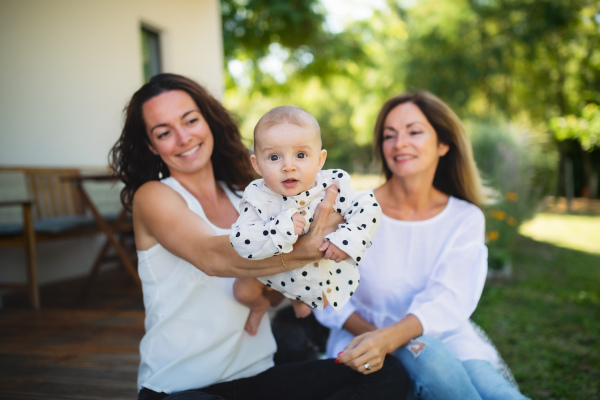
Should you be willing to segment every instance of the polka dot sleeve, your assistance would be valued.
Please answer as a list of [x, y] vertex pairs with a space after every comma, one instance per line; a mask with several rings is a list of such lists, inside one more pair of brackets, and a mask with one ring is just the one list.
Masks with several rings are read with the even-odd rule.
[[232, 245], [238, 254], [245, 258], [258, 260], [282, 253], [287, 253], [292, 251], [292, 246], [298, 238], [298, 235], [294, 234], [294, 228], [291, 216], [297, 211], [291, 209], [285, 210], [273, 217], [269, 217], [265, 220], [261, 219], [261, 214], [260, 209], [246, 201], [242, 201], [240, 205], [240, 216], [236, 222], [232, 227], [230, 238]]

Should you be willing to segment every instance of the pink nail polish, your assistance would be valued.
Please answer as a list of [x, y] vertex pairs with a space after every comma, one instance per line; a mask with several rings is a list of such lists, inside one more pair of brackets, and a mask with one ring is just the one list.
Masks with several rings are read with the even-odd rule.
[[338, 357], [342, 355], [344, 352], [342, 351], [338, 353]]
[[335, 359], [334, 363], [339, 364], [340, 363], [339, 359]]

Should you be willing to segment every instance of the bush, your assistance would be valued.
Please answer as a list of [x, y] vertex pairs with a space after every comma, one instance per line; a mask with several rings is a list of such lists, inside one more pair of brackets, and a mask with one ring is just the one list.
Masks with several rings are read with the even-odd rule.
[[512, 257], [520, 223], [533, 217], [539, 209], [544, 197], [548, 194], [552, 187], [556, 163], [556, 152], [551, 143], [533, 132], [505, 122], [471, 121], [466, 124], [471, 137], [475, 159], [485, 184], [490, 190], [489, 201], [482, 207], [486, 217], [486, 241], [489, 251], [489, 266], [493, 271], [512, 265]]

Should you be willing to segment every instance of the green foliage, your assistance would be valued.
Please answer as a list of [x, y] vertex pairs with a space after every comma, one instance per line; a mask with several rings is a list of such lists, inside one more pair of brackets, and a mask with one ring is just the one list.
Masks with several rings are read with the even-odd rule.
[[583, 109], [580, 117], [570, 114], [566, 116], [554, 117], [549, 122], [551, 130], [553, 131], [557, 140], [562, 141], [570, 139], [579, 141], [583, 149], [590, 152], [596, 148], [600, 149], [600, 107], [595, 104], [588, 104]]
[[[558, 160], [554, 151], [548, 151], [550, 136], [549, 120], [554, 117], [580, 114], [584, 104], [600, 102], [600, 0], [421, 0], [408, 7], [401, 7], [397, 1], [387, 1], [388, 8], [375, 11], [370, 19], [349, 24], [340, 34], [331, 34], [323, 25], [325, 10], [317, 0], [282, 2], [275, 0], [222, 0], [222, 8], [226, 63], [242, 68], [241, 75], [227, 74], [226, 105], [240, 116], [246, 139], [251, 143], [251, 131], [258, 118], [272, 106], [295, 103], [313, 113], [322, 125], [324, 142], [329, 152], [328, 164], [359, 171], [375, 171], [369, 146], [378, 110], [385, 100], [407, 89], [426, 89], [443, 99], [464, 118], [485, 119], [493, 115], [529, 127], [540, 135], [546, 135], [543, 154], [551, 154], [548, 162]], [[598, 171], [598, 163], [592, 154], [585, 168], [575, 157], [574, 171]], [[274, 59], [281, 64], [269, 68], [264, 61]]]
[[[226, 87], [245, 86], [250, 92], [257, 90], [265, 94], [278, 91], [289, 92], [294, 87], [288, 83], [293, 76], [298, 75], [304, 78], [315, 76], [325, 77], [345, 74], [348, 66], [365, 59], [360, 43], [347, 33], [333, 34], [324, 29], [324, 11], [317, 0], [295, 0], [291, 1], [269, 0], [221, 0], [225, 61], [227, 66], [232, 61], [239, 62], [245, 80], [235, 79], [227, 68]], [[275, 63], [275, 67], [267, 67], [269, 61]]]
[[499, 269], [510, 263], [520, 224], [535, 215], [543, 199], [552, 187], [551, 179], [557, 161], [543, 151], [549, 145], [540, 142], [540, 138], [535, 136], [532, 132], [504, 122], [493, 121], [481, 122], [472, 121], [466, 124], [471, 136], [474, 154], [479, 169], [486, 184], [491, 190], [489, 203], [484, 206], [486, 218], [486, 238], [489, 251], [489, 268]]
[[599, 4], [598, 0], [547, 0], [461, 1], [453, 2], [422, 0], [406, 13], [409, 32], [406, 48], [410, 58], [407, 64], [407, 81], [413, 86], [430, 90], [446, 100], [456, 109], [483, 117], [491, 111], [499, 111], [511, 118], [526, 117], [542, 122], [553, 116], [564, 114], [578, 108], [582, 102], [598, 98], [599, 92], [589, 89], [600, 87], [600, 54], [598, 22]]

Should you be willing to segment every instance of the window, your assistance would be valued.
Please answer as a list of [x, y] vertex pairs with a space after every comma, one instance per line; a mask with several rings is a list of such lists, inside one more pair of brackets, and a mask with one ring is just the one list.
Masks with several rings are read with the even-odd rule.
[[159, 33], [146, 27], [141, 28], [142, 51], [143, 73], [145, 83], [153, 76], [161, 72], [162, 71], [161, 64], [160, 39]]

